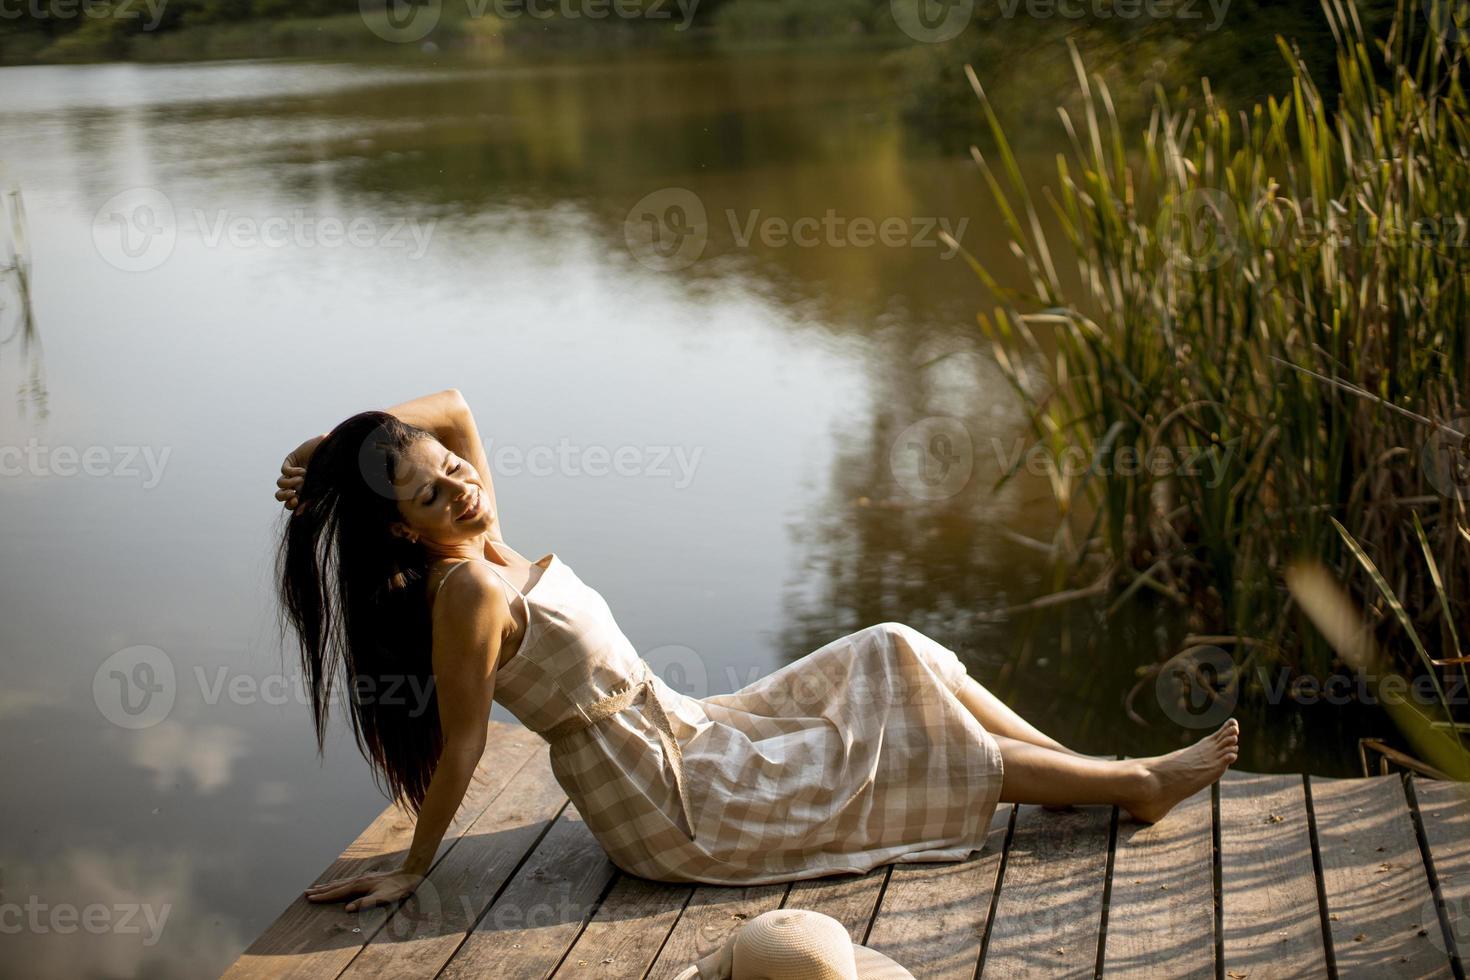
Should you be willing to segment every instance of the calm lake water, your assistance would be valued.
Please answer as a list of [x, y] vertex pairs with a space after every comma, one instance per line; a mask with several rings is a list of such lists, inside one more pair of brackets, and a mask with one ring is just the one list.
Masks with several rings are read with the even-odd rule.
[[[0, 181], [24, 194], [49, 416], [18, 391], [28, 368], [15, 339], [0, 347], [3, 579], [0, 595], [0, 901], [0, 971], [17, 975], [195, 977], [218, 973], [385, 805], [343, 727], [318, 760], [298, 677], [276, 633], [271, 563], [283, 516], [271, 493], [283, 454], [349, 414], [455, 385], [468, 397], [488, 442], [508, 541], [528, 558], [554, 550], [608, 600], [625, 632], [670, 683], [695, 696], [731, 691], [849, 631], [892, 618], [929, 632], [1041, 728], [1087, 752], [1159, 753], [1200, 734], [1163, 716], [1150, 683], [1134, 703], [1147, 727], [1128, 720], [1121, 705], [1139, 666], [1177, 648], [1178, 631], [1142, 612], [1102, 630], [1081, 606], [996, 621], [995, 612], [1052, 590], [1044, 556], [1020, 539], [1048, 537], [1053, 515], [1039, 479], [992, 486], [1025, 441], [1025, 424], [974, 323], [986, 297], [938, 228], [992, 259], [1004, 254], [998, 224], [974, 165], [904, 129], [900, 83], [870, 55], [797, 55], [496, 67], [272, 63], [0, 69]], [[1356, 773], [1356, 734], [1390, 734], [1386, 722], [1315, 714], [1245, 714], [1244, 769]], [[99, 928], [66, 928], [56, 909], [91, 907]]]

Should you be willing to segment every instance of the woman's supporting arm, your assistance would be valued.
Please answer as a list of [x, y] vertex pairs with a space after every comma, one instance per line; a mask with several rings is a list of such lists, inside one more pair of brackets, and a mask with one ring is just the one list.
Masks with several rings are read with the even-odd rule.
[[458, 389], [450, 388], [445, 390], [393, 406], [385, 411], [401, 420], [431, 431], [440, 442], [457, 455], [470, 462], [480, 476], [493, 520], [489, 533], [492, 540], [503, 543], [504, 537], [501, 528], [490, 466], [471, 410]]
[[419, 811], [410, 848], [401, 867], [397, 871], [369, 874], [315, 886], [305, 893], [310, 900], [320, 902], [360, 896], [346, 906], [347, 911], [401, 900], [411, 894], [431, 868], [438, 848], [464, 797], [486, 745], [488, 720], [495, 691], [495, 672], [504, 639], [515, 629], [509, 608], [494, 572], [482, 564], [474, 563], [446, 582], [434, 604], [432, 660], [443, 748]]

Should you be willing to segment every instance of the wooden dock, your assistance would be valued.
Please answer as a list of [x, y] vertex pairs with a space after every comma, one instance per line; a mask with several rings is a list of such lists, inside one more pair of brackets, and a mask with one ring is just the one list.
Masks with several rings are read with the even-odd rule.
[[[1460, 949], [1470, 950], [1470, 805], [1466, 785], [1397, 775], [1352, 779], [1233, 772], [1150, 827], [1119, 817], [1113, 807], [1080, 807], [1068, 812], [1005, 804], [998, 809], [986, 846], [964, 862], [889, 865], [872, 872], [757, 887], [692, 886], [653, 882], [622, 873], [607, 858], [552, 777], [546, 743], [523, 728], [495, 722], [485, 760], [419, 894], [399, 908], [346, 913], [341, 903], [316, 906], [299, 897], [226, 973], [226, 977], [545, 978], [667, 978], [719, 945], [741, 921], [776, 907], [815, 908], [845, 923], [853, 937], [904, 964], [920, 980], [970, 980], [976, 976], [1265, 978], [1270, 977], [1464, 977]], [[412, 821], [390, 806], [315, 881], [397, 867], [411, 839]]]

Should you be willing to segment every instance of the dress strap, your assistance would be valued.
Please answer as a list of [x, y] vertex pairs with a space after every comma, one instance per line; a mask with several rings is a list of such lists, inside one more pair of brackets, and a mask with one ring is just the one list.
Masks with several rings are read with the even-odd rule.
[[473, 559], [467, 559], [456, 564], [447, 571], [441, 577], [435, 589], [434, 598], [436, 599], [439, 592], [450, 575], [452, 575], [460, 566], [469, 564]]
[[482, 559], [496, 573], [498, 577], [518, 595], [525, 601], [526, 595], [519, 589], [501, 572], [494, 562]]
[[435, 599], [445, 582], [459, 567], [470, 564], [477, 560], [482, 561], [492, 569], [505, 585], [510, 588], [529, 605], [526, 595], [515, 587], [513, 583], [500, 572], [493, 562], [482, 559], [466, 559], [452, 566], [441, 578], [435, 589]]

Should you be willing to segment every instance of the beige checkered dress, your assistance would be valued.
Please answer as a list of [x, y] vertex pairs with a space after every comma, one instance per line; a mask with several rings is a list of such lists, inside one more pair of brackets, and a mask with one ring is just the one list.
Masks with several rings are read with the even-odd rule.
[[1002, 762], [998, 744], [953, 694], [967, 672], [954, 653], [910, 627], [887, 622], [842, 637], [734, 693], [698, 698], [680, 694], [655, 674], [620, 630], [605, 600], [553, 553], [542, 575], [525, 595], [505, 583], [525, 605], [527, 632], [517, 653], [498, 670], [495, 699], [550, 743], [553, 774], [613, 863], [628, 873], [655, 880], [740, 885], [783, 882], [845, 872], [862, 873], [889, 862], [960, 861], [982, 846], [1001, 792]]

